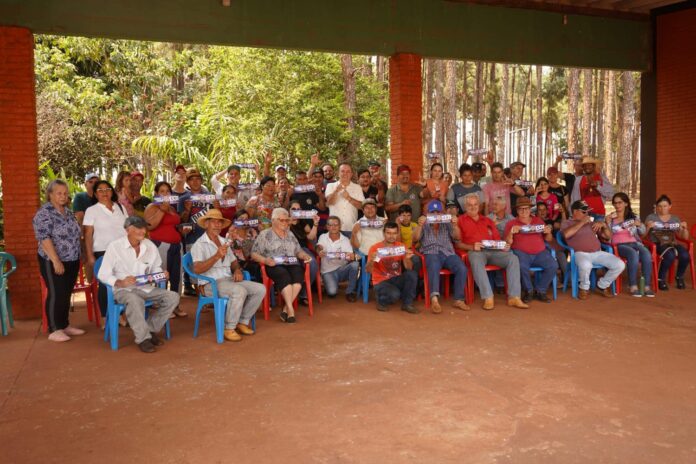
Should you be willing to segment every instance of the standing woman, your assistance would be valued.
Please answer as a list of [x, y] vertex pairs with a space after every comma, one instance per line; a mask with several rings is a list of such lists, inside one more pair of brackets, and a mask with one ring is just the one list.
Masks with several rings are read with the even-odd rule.
[[445, 204], [449, 186], [448, 182], [444, 178], [443, 171], [443, 167], [441, 163], [437, 162], [430, 166], [430, 177], [427, 181], [425, 186], [426, 188], [422, 190], [420, 195], [424, 205], [432, 199], [436, 199]]
[[[104, 255], [107, 247], [111, 242], [126, 235], [124, 224], [127, 217], [126, 211], [118, 202], [118, 196], [109, 182], [105, 180], [99, 180], [94, 187], [97, 203], [86, 210], [83, 222], [84, 235], [85, 239], [86, 257], [88, 264], [93, 267], [97, 259]], [[107, 295], [106, 288], [99, 282], [98, 299], [101, 315], [106, 317], [107, 303]]]
[[645, 220], [650, 240], [656, 244], [658, 256], [662, 258], [658, 273], [658, 287], [660, 291], [668, 290], [667, 275], [675, 260], [678, 261], [676, 276], [676, 288], [685, 290], [684, 274], [690, 263], [690, 256], [688, 250], [677, 241], [677, 236], [685, 241], [689, 239], [688, 227], [687, 223], [671, 213], [672, 202], [667, 195], [661, 195], [656, 202], [656, 213], [648, 215]]
[[645, 234], [646, 227], [633, 212], [630, 203], [629, 197], [624, 192], [617, 192], [611, 200], [616, 211], [606, 217], [606, 221], [612, 233], [611, 244], [617, 247], [618, 254], [627, 261], [628, 276], [631, 296], [638, 297], [642, 296], [638, 287], [638, 265], [640, 262], [645, 282], [645, 297], [654, 297], [655, 295], [650, 286], [652, 279], [652, 257], [650, 252], [641, 241], [641, 236]]
[[47, 288], [47, 294], [44, 308], [50, 332], [48, 339], [57, 342], [69, 341], [71, 336], [85, 334], [84, 330], [69, 326], [69, 314], [71, 295], [78, 275], [80, 263], [80, 227], [73, 213], [67, 206], [69, 202], [68, 185], [63, 180], [57, 179], [49, 183], [46, 189], [47, 202], [40, 207], [33, 219], [33, 227], [38, 243], [38, 258], [40, 271]]
[[267, 176], [260, 180], [259, 186], [261, 190], [260, 194], [255, 195], [249, 199], [246, 205], [246, 209], [252, 219], [259, 219], [259, 231], [265, 230], [271, 227], [271, 216], [274, 209], [281, 207], [280, 203], [276, 194], [276, 188], [275, 177]]
[[131, 197], [131, 192], [130, 188], [131, 182], [131, 173], [128, 171], [120, 171], [116, 179], [115, 191], [117, 195], [117, 200], [125, 209], [127, 216], [135, 215], [135, 211]]
[[[162, 268], [169, 272], [169, 289], [181, 295], [181, 245], [182, 237], [177, 228], [180, 223], [180, 218], [175, 207], [166, 202], [153, 202], [145, 208], [144, 217], [148, 225], [149, 237], [157, 247], [162, 261]], [[154, 197], [164, 197], [172, 195], [171, 185], [167, 182], [162, 181], [155, 184]], [[173, 317], [186, 317], [187, 313], [183, 311], [178, 306], [172, 313]]]

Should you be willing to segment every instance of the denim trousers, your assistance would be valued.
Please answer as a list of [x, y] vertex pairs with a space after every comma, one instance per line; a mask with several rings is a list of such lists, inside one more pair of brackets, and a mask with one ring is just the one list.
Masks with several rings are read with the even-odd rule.
[[387, 305], [394, 303], [401, 298], [403, 306], [411, 305], [415, 299], [417, 290], [418, 274], [412, 270], [404, 270], [401, 275], [390, 278], [377, 284], [374, 288], [376, 295], [378, 304]]
[[459, 256], [455, 254], [449, 256], [439, 253], [437, 254], [425, 254], [425, 260], [429, 283], [430, 295], [427, 297], [440, 296], [440, 271], [443, 267], [449, 270], [454, 274], [454, 296], [455, 300], [464, 300], [464, 293], [467, 277], [467, 269], [462, 260]]
[[348, 285], [346, 289], [346, 294], [352, 294], [356, 293], [357, 281], [359, 266], [359, 261], [352, 261], [331, 272], [323, 273], [322, 276], [324, 284], [324, 289], [327, 295], [332, 296], [336, 296], [338, 289], [338, 284], [341, 282], [348, 281]]
[[672, 247], [665, 245], [657, 245], [657, 254], [662, 257], [658, 273], [659, 280], [666, 281], [668, 272], [675, 260], [678, 260], [676, 275], [676, 277], [682, 278], [690, 263], [690, 257], [687, 249], [681, 245], [677, 245]]
[[[545, 248], [542, 252], [535, 254], [529, 254], [516, 249], [512, 252], [518, 257], [519, 263], [522, 289], [531, 292], [534, 290], [543, 294], [547, 292], [548, 288], [556, 274], [558, 268], [558, 264], [549, 251]], [[530, 268], [537, 267], [542, 268], [541, 275], [534, 286], [530, 273]]]
[[617, 249], [619, 256], [626, 259], [628, 271], [629, 285], [633, 287], [637, 286], [639, 279], [638, 275], [639, 265], [641, 266], [646, 286], [650, 286], [652, 281], [652, 257], [650, 251], [641, 243], [635, 241], [630, 243], [622, 243], [617, 245]]

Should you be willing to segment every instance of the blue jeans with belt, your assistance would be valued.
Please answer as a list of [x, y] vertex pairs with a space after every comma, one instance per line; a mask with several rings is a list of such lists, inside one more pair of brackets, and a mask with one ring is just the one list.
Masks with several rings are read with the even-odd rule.
[[630, 243], [622, 243], [617, 245], [617, 249], [619, 256], [626, 259], [628, 271], [629, 284], [632, 288], [638, 285], [638, 265], [641, 265], [646, 286], [651, 286], [652, 272], [652, 257], [650, 251], [641, 243], [635, 241]]
[[462, 260], [459, 256], [455, 254], [449, 256], [440, 253], [436, 254], [424, 254], [428, 276], [430, 295], [425, 296], [429, 298], [440, 295], [439, 291], [440, 287], [440, 272], [443, 267], [449, 270], [454, 274], [454, 300], [464, 300], [464, 291], [466, 286], [467, 274], [467, 269]]

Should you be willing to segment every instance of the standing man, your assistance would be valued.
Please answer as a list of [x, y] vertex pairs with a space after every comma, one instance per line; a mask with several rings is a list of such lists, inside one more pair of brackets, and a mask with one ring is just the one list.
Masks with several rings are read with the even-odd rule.
[[575, 180], [571, 194], [570, 201], [574, 203], [579, 200], [584, 200], [590, 208], [590, 215], [597, 221], [604, 221], [606, 213], [605, 209], [604, 202], [611, 199], [614, 193], [614, 187], [604, 173], [600, 172], [598, 168], [600, 160], [589, 157], [584, 157], [582, 161], [582, 167], [584, 175]]
[[464, 199], [467, 194], [474, 193], [479, 195], [480, 203], [481, 205], [485, 205], [485, 200], [482, 189], [474, 180], [474, 172], [471, 166], [465, 163], [460, 166], [459, 171], [460, 183], [452, 185], [447, 194], [447, 202], [451, 201], [455, 202], [458, 208], [458, 214], [463, 214], [465, 209]]
[[[381, 201], [378, 199], [379, 195], [379, 191], [377, 187], [372, 181], [370, 170], [363, 168], [358, 171], [358, 183], [362, 189], [364, 198], [366, 199], [370, 198], [374, 200], [377, 205]], [[358, 210], [358, 218], [363, 217], [363, 212]], [[382, 192], [383, 197], [384, 192]]]
[[175, 169], [173, 179], [173, 183], [171, 189], [172, 194], [180, 196], [186, 193], [186, 170], [185, 166], [181, 165], [177, 165]]
[[377, 205], [377, 214], [382, 217], [386, 216], [384, 208], [385, 195], [388, 189], [387, 183], [382, 179], [381, 168], [381, 164], [377, 161], [373, 160], [368, 163], [368, 169], [372, 177], [371, 181], [372, 185], [376, 187], [378, 192]]
[[479, 214], [479, 200], [477, 195], [471, 194], [465, 198], [466, 211], [464, 215], [459, 216], [458, 223], [461, 234], [461, 240], [455, 244], [460, 249], [467, 251], [470, 265], [482, 299], [484, 300], [483, 310], [494, 310], [494, 298], [485, 265], [490, 264], [498, 266], [506, 270], [506, 274], [508, 289], [508, 296], [507, 305], [523, 309], [529, 308], [520, 298], [521, 292], [519, 263], [518, 259], [510, 250], [509, 244], [505, 244], [504, 248], [499, 249], [486, 247], [482, 241], [493, 241], [500, 242], [501, 238], [495, 225], [489, 218]]
[[[172, 291], [156, 287], [151, 284], [142, 285], [136, 281], [136, 277], [156, 273], [162, 273], [161, 260], [158, 249], [150, 240], [145, 238], [147, 231], [147, 224], [144, 219], [138, 216], [129, 216], [125, 222], [126, 236], [111, 242], [105, 252], [98, 276], [99, 280], [113, 287], [115, 303], [125, 304], [125, 315], [134, 334], [136, 343], [142, 352], [151, 353], [156, 351], [155, 347], [165, 344], [157, 335], [179, 303], [179, 295]], [[157, 311], [152, 311], [149, 320], [145, 319], [145, 301], [151, 301], [158, 306]], [[164, 270], [165, 280], [170, 276]]]
[[334, 177], [334, 170], [331, 164], [329, 163], [324, 163], [321, 168], [324, 178], [324, 185], [326, 186], [331, 183], [335, 182], [336, 180]]
[[308, 211], [313, 209], [319, 211], [325, 209], [325, 198], [321, 190], [322, 189], [317, 189], [315, 184], [310, 184], [309, 179], [306, 172], [302, 170], [297, 170], [295, 176], [295, 187], [293, 187], [289, 203], [298, 202], [302, 210]]
[[[362, 207], [362, 203], [364, 199], [363, 191], [360, 186], [352, 181], [352, 169], [349, 163], [344, 162], [339, 165], [339, 180], [326, 185], [326, 201], [329, 207], [330, 215], [339, 217], [341, 221], [341, 232], [345, 235], [350, 238], [352, 228], [358, 218], [358, 209]], [[324, 174], [326, 178], [326, 170]]]
[[389, 216], [390, 221], [395, 222], [398, 215], [399, 206], [408, 205], [411, 207], [413, 217], [420, 217], [421, 213], [421, 207], [420, 194], [423, 187], [418, 184], [410, 182], [411, 170], [409, 166], [405, 165], [400, 165], [397, 169], [397, 183], [387, 191], [385, 199], [385, 210]]
[[[242, 341], [241, 335], [253, 335], [254, 331], [250, 327], [250, 321], [258, 309], [266, 293], [265, 287], [260, 283], [244, 280], [241, 268], [230, 246], [230, 241], [220, 235], [222, 230], [230, 226], [231, 221], [224, 218], [221, 212], [216, 209], [210, 209], [197, 222], [198, 226], [206, 232], [195, 242], [191, 250], [194, 273], [215, 279], [219, 295], [228, 298], [225, 316], [224, 338], [229, 341]], [[202, 280], [197, 283], [205, 296], [212, 296], [212, 290], [206, 281]]]
[[141, 189], [143, 184], [144, 178], [143, 174], [137, 171], [131, 172], [131, 181], [130, 188], [132, 196], [132, 205], [137, 215], [143, 218], [145, 208], [151, 203], [151, 199], [148, 197], [141, 194]]
[[[230, 165], [226, 170], [215, 174], [211, 179], [211, 185], [214, 191], [218, 196], [222, 196], [223, 190], [226, 185], [233, 185], [237, 194], [236, 200], [237, 202], [236, 206], [237, 210], [244, 210], [247, 202], [255, 192], [251, 189], [240, 189], [239, 186], [241, 179], [241, 167], [238, 165]], [[225, 177], [227, 184], [222, 184], [223, 177]], [[258, 181], [258, 166], [256, 176]]]
[[[94, 186], [99, 180], [99, 175], [96, 173], [88, 173], [85, 177], [85, 192], [80, 192], [75, 195], [73, 199], [72, 208], [75, 217], [81, 229], [86, 210], [91, 206], [97, 203], [97, 201], [94, 190]], [[93, 268], [85, 259], [84, 266], [85, 276], [89, 282], [92, 282], [93, 274]], [[84, 237], [81, 237], [81, 256], [86, 257], [86, 250], [84, 241]]]
[[568, 245], [575, 250], [575, 258], [579, 276], [579, 299], [584, 300], [589, 297], [590, 275], [594, 265], [601, 265], [608, 269], [607, 273], [598, 280], [597, 285], [598, 293], [605, 297], [610, 298], [614, 296], [611, 289], [611, 285], [624, 270], [625, 264], [620, 258], [610, 253], [602, 251], [599, 237], [606, 241], [611, 239], [611, 231], [604, 221], [592, 221], [589, 215], [590, 206], [583, 200], [577, 200], [571, 206], [572, 217], [561, 224], [561, 231]]
[[491, 165], [492, 181], [483, 186], [483, 190], [485, 199], [484, 209], [483, 209], [485, 216], [489, 213], [492, 207], [493, 202], [495, 198], [500, 197], [504, 198], [506, 206], [506, 213], [511, 215], [511, 195], [524, 196], [525, 192], [519, 186], [515, 185], [511, 178], [505, 177], [502, 163], [496, 162]]
[[[189, 190], [179, 198], [179, 202], [177, 208], [180, 218], [181, 224], [187, 224], [187, 228], [183, 229], [184, 233], [183, 250], [184, 254], [195, 243], [197, 239], [203, 235], [204, 229], [200, 227], [196, 224], [197, 215], [203, 215], [210, 205], [204, 202], [192, 201], [191, 196], [201, 194], [209, 194], [208, 190], [202, 185], [202, 177], [199, 171], [194, 168], [190, 168], [187, 172], [186, 177]], [[195, 296], [196, 292], [193, 287], [188, 273], [184, 273], [184, 294], [188, 296]]]

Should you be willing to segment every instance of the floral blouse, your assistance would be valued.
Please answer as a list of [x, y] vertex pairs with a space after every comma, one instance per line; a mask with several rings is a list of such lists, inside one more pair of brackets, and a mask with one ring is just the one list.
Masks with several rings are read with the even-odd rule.
[[58, 256], [61, 261], [77, 261], [80, 257], [80, 240], [81, 232], [80, 227], [72, 211], [66, 207], [62, 215], [49, 201], [39, 208], [33, 219], [33, 226], [36, 238], [38, 242], [38, 254], [45, 259], [49, 259], [49, 257], [43, 248], [41, 242], [46, 239], [51, 239]]
[[277, 235], [273, 229], [267, 229], [259, 233], [255, 241], [251, 251], [259, 254], [265, 257], [287, 257], [292, 256], [296, 257], [301, 250], [299, 243], [294, 235], [289, 230], [284, 238]]

